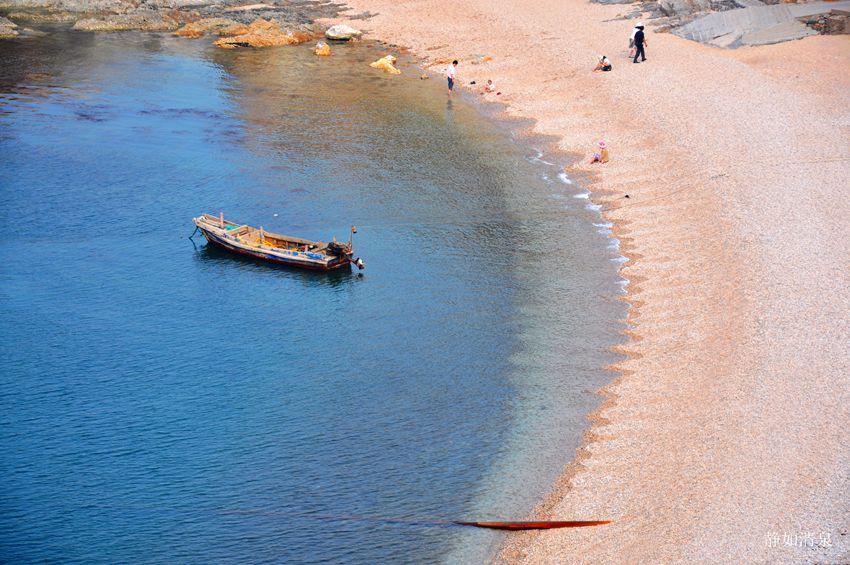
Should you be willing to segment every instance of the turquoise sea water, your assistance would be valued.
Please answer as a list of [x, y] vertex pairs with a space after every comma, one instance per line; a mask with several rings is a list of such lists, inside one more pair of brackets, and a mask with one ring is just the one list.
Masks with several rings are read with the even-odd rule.
[[[0, 556], [5, 562], [296, 562], [301, 563], [480, 562], [491, 556], [502, 536], [491, 532], [423, 523], [436, 520], [524, 518], [569, 460], [603, 383], [623, 313], [615, 252], [578, 188], [563, 181], [554, 160], [487, 118], [463, 97], [447, 101], [441, 81], [418, 81], [413, 66], [396, 78], [369, 69], [376, 46], [337, 46], [331, 59], [315, 58], [308, 47], [223, 51], [201, 41], [132, 33], [95, 35], [57, 31], [46, 37], [4, 42], [0, 50], [0, 368]], [[350, 223], [359, 225], [354, 248], [366, 262], [366, 271], [322, 274], [284, 269], [234, 257], [190, 239], [193, 215], [221, 212], [236, 220], [307, 238], [346, 237]]]

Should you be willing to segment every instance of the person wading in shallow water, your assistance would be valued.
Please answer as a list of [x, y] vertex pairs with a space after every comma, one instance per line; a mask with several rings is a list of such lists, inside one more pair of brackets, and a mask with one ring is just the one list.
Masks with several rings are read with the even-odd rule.
[[642, 57], [642, 61], [646, 61], [645, 50], [645, 45], [648, 44], [645, 38], [643, 26], [639, 26], [636, 34], [634, 39], [635, 47], [636, 51], [635, 52], [633, 63], [638, 63], [638, 57]]
[[448, 95], [451, 96], [453, 91], [455, 76], [455, 71], [459, 61], [455, 60], [447, 67], [446, 74], [448, 86]]

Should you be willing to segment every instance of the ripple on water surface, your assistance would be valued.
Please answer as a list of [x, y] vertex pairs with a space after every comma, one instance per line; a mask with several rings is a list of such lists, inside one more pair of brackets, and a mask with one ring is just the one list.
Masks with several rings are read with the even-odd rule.
[[[314, 58], [308, 48], [218, 51], [205, 44], [155, 35], [58, 33], [7, 44], [0, 58], [0, 146], [4, 231], [0, 239], [0, 384], [2, 479], [0, 550], [7, 560], [375, 562], [481, 561], [501, 537], [489, 532], [381, 520], [523, 518], [552, 482], [579, 439], [586, 412], [598, 402], [590, 392], [605, 381], [606, 347], [618, 339], [619, 291], [606, 235], [592, 225], [599, 215], [568, 203], [577, 194], [549, 157], [518, 143], [461, 99], [446, 101], [441, 83], [378, 74], [365, 65], [375, 54], [368, 46], [339, 45], [330, 60]], [[240, 221], [316, 239], [346, 236], [351, 222], [361, 227], [354, 243], [368, 264], [365, 272], [310, 273], [272, 268], [187, 240], [193, 215], [221, 210]]]

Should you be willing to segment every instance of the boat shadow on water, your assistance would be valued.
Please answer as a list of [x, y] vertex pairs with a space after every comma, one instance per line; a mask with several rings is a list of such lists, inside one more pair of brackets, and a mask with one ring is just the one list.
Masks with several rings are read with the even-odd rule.
[[310, 270], [284, 264], [270, 263], [266, 261], [246, 255], [234, 254], [209, 243], [201, 238], [201, 242], [197, 242], [193, 239], [189, 240], [195, 248], [195, 256], [198, 261], [209, 267], [235, 268], [244, 272], [281, 274], [300, 280], [307, 285], [313, 285], [337, 287], [363, 278], [363, 273], [359, 271], [354, 271], [348, 266], [328, 271]]

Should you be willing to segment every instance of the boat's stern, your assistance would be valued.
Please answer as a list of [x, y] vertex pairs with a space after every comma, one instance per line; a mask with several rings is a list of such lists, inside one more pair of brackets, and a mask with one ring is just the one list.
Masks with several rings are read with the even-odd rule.
[[363, 270], [365, 266], [363, 260], [360, 258], [353, 258], [353, 235], [357, 232], [357, 228], [354, 224], [351, 227], [349, 240], [346, 251], [349, 261], [356, 266], [359, 270]]

